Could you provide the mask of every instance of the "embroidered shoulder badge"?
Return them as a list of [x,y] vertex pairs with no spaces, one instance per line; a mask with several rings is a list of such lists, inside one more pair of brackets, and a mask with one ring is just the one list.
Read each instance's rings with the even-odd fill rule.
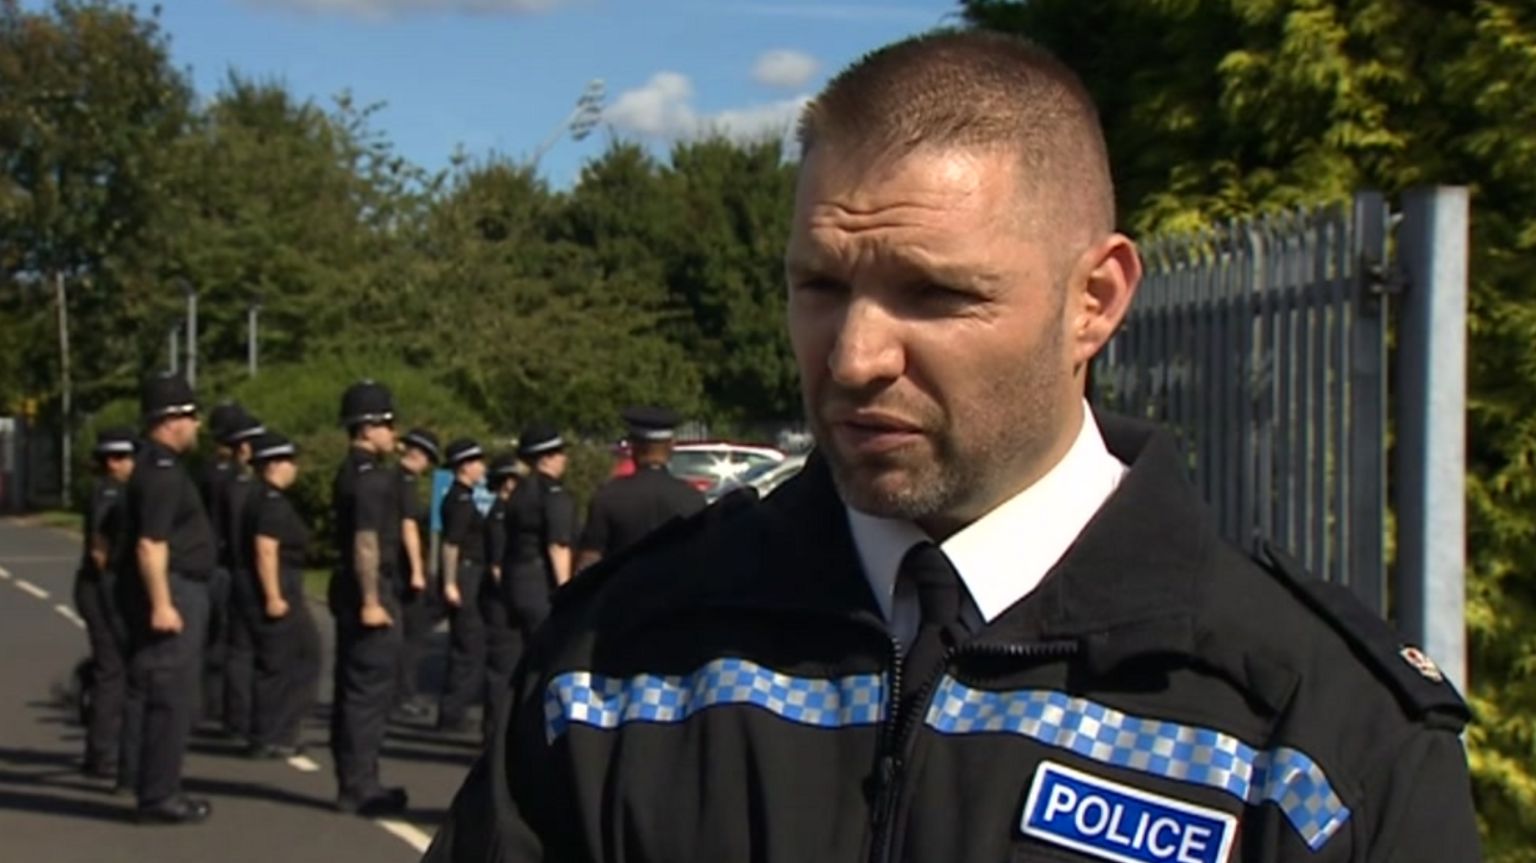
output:
[[1443,683],[1445,679],[1444,675],[1432,658],[1419,648],[1409,645],[1401,648],[1398,655],[1409,665],[1427,679],[1435,683]]

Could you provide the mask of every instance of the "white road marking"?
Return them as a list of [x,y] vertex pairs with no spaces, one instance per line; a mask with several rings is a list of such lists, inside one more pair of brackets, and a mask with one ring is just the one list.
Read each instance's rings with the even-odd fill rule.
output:
[[432,836],[411,824],[400,820],[379,818],[373,821],[389,832],[400,838],[419,852],[425,852],[431,844]]
[[297,755],[286,759],[289,765],[302,772],[319,772],[321,769],[320,765],[306,756],[302,755]]
[[17,579],[15,583],[17,587],[25,592],[30,594],[39,599],[44,600],[48,599],[50,595],[47,591],[39,587],[24,579]]
[[78,627],[85,628],[85,623],[74,610],[68,606],[61,604],[55,605],[55,610],[62,616],[73,623]]
[[0,567],[0,579],[7,580],[11,579],[11,574],[8,570],[3,567]]

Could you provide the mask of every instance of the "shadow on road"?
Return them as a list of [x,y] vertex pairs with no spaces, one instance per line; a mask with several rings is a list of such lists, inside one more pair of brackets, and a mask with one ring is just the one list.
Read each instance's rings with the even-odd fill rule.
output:
[[18,792],[0,787],[0,809],[30,812],[39,814],[102,820],[123,823],[131,820],[134,811],[130,806],[62,796],[54,796],[43,793]]

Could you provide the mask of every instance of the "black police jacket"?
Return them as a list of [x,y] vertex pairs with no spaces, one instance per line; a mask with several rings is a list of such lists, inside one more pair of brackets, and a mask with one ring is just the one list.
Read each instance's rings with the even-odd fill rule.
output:
[[[826,467],[814,457],[802,474],[764,502],[720,506],[655,536],[564,590],[515,679],[512,718],[471,773],[426,858],[430,861],[1118,861],[1124,863],[1471,861],[1479,857],[1464,756],[1457,734],[1467,715],[1459,698],[1416,653],[1404,662],[1397,636],[1345,596],[1307,580],[1280,558],[1255,561],[1219,539],[1169,437],[1112,417],[1100,418],[1111,452],[1132,466],[1122,484],[1040,586],[948,656],[942,676],[926,682],[898,679],[894,646],[868,588]],[[901,690],[925,688],[913,716],[891,715]]]

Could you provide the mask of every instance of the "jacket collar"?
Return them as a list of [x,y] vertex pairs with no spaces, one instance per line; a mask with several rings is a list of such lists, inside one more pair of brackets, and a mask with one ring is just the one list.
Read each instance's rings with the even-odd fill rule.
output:
[[[1078,640],[1095,670],[1108,669],[1133,656],[1149,652],[1195,653],[1199,586],[1211,574],[1218,537],[1199,494],[1187,477],[1185,463],[1171,435],[1150,424],[1095,412],[1110,451],[1130,468],[1119,487],[1037,589],[977,634],[978,641],[1016,643],[1060,638]],[[813,453],[801,473],[752,510],[751,529],[729,540],[742,554],[725,578],[715,575],[703,588],[702,602],[709,606],[836,615],[884,625],[852,541],[845,512],[824,459]]]

